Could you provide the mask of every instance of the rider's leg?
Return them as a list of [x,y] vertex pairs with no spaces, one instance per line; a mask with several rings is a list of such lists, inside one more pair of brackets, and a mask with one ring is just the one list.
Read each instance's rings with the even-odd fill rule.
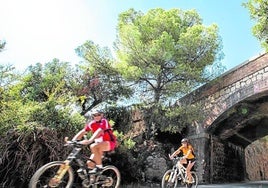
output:
[[183,158],[184,159],[179,160],[177,163],[178,168],[180,168],[181,165],[187,167],[185,165],[187,164],[187,160]]
[[182,164],[187,164],[187,160],[184,158],[179,161],[180,163],[180,164],[184,165]]
[[90,158],[91,159],[87,161],[87,165],[89,169],[91,169],[95,168],[96,164],[96,162],[94,160],[94,154],[91,154]]
[[[90,148],[92,153],[91,158],[94,162],[95,161],[96,166],[101,167],[102,165],[102,156],[104,151],[108,151],[110,150],[110,146],[109,142],[100,142],[102,143],[97,143],[91,144]],[[88,166],[92,168],[92,166],[90,165]],[[94,166],[95,168],[95,165]]]
[[195,162],[193,162],[189,161],[189,162],[186,169],[186,174],[187,176],[189,181],[192,182],[192,178],[193,178],[190,172]]

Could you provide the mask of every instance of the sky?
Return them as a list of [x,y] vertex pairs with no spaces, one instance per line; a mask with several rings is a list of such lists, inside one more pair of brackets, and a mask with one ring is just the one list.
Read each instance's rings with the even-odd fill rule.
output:
[[253,36],[251,29],[254,23],[250,18],[248,10],[241,4],[247,0],[0,0],[0,39],[7,42],[4,52],[0,52],[0,65],[12,64],[19,70],[24,70],[29,66],[38,63],[46,63],[52,61],[54,58],[76,64],[83,60],[76,55],[75,49],[87,41],[90,40],[102,47],[108,46],[112,51],[112,44],[116,37],[116,27],[119,14],[131,8],[145,13],[149,10],[155,8],[161,8],[168,10],[175,8],[186,10],[195,9],[203,20],[203,24],[207,26],[216,23],[219,28],[219,34],[222,39],[224,58],[221,63],[227,68],[227,71],[264,52],[260,45],[259,41]]

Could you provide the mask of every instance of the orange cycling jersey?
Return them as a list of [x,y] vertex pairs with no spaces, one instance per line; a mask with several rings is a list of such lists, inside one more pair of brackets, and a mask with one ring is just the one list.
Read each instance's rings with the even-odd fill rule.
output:
[[179,149],[183,154],[183,156],[188,155],[186,154],[190,151],[189,150],[191,151],[188,156],[187,159],[191,159],[195,158],[194,154],[193,153],[193,147],[190,145],[186,146],[188,147],[181,146]]

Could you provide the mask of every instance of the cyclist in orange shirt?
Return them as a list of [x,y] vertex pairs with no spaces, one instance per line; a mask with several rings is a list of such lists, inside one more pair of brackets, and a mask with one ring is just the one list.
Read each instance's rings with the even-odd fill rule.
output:
[[186,167],[186,172],[188,179],[189,183],[193,182],[192,181],[192,176],[190,172],[195,163],[195,159],[194,150],[192,146],[187,138],[185,138],[181,140],[182,147],[181,145],[170,157],[172,159],[176,156],[181,153],[183,154],[183,158],[178,162]]

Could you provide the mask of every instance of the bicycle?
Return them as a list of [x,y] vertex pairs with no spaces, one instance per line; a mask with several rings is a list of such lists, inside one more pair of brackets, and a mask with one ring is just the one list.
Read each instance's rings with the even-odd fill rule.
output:
[[180,158],[174,158],[173,161],[173,165],[172,169],[167,170],[163,176],[162,180],[161,185],[162,188],[176,188],[179,182],[180,182],[181,185],[186,187],[187,188],[196,188],[198,185],[198,178],[196,172],[192,171],[189,172],[191,173],[193,180],[192,178],[192,182],[188,182],[186,171],[186,167],[179,163],[177,162],[182,159]]
[[118,188],[121,180],[121,176],[119,171],[114,165],[109,165],[105,166],[97,172],[93,174],[89,174],[87,171],[87,167],[86,163],[82,159],[80,153],[82,149],[83,145],[76,141],[70,141],[64,146],[69,146],[73,149],[65,161],[56,161],[48,163],[39,168],[34,174],[31,179],[29,184],[29,188],[39,188],[43,187],[46,188],[50,187],[53,188],[57,187],[61,188],[65,187],[66,188],[70,188],[73,186],[75,175],[73,166],[78,163],[79,168],[76,172],[83,182],[81,184],[83,188],[90,188],[88,187],[96,188],[103,187]]

